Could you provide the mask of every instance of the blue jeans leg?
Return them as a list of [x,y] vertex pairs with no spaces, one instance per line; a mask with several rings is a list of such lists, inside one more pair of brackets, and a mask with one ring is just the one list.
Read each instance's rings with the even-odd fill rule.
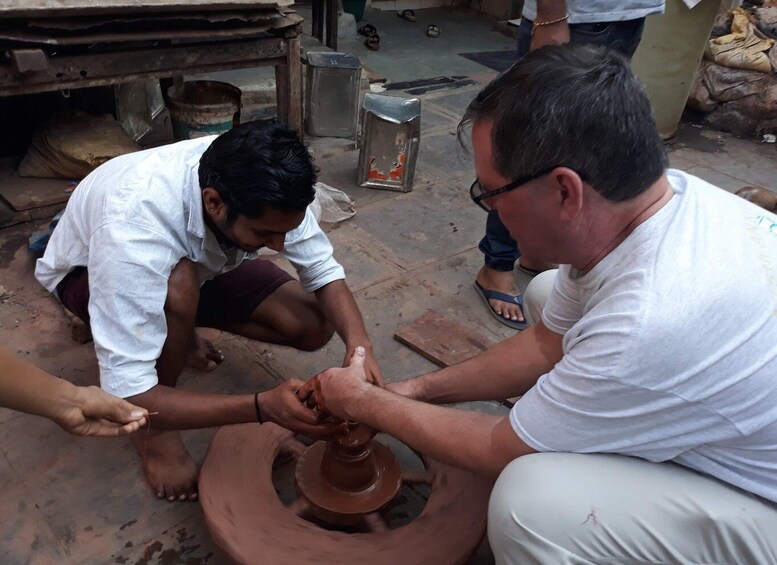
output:
[[[618,51],[630,59],[636,50],[641,39],[645,21],[643,17],[635,20],[589,24],[570,24],[570,38],[573,43],[588,43],[607,46]],[[485,235],[479,244],[479,249],[484,253],[486,266],[499,271],[511,271],[520,254],[517,244],[503,224],[495,211],[491,211],[488,216]],[[530,51],[532,22],[522,18],[517,35],[517,54],[518,60]]]
[[570,34],[571,42],[578,43],[587,43],[605,46],[617,51],[629,59],[633,56],[641,40],[645,22],[644,18],[615,22],[605,22],[593,24],[574,24],[570,26]]
[[515,263],[519,257],[519,250],[516,242],[510,235],[508,230],[501,221],[496,210],[491,210],[488,214],[486,226],[486,234],[480,242],[479,247],[480,251],[484,254],[486,266],[497,271],[512,271]]

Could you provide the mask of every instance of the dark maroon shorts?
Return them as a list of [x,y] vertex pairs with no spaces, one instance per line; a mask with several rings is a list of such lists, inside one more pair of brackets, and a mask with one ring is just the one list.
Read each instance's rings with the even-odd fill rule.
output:
[[[197,316],[197,325],[211,325],[218,322],[246,322],[258,305],[282,285],[294,278],[271,262],[266,260],[256,259],[242,262],[240,266],[205,283],[201,288]],[[89,298],[88,270],[84,267],[76,267],[57,286],[57,295],[64,306],[83,321],[89,322],[88,306]]]

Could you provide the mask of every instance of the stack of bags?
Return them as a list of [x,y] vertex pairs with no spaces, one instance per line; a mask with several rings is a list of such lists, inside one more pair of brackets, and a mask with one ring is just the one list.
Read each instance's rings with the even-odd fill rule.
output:
[[699,71],[696,76],[688,103],[691,108],[705,112],[705,122],[712,127],[746,137],[753,137],[771,140],[777,131],[777,27],[777,6],[767,1],[760,5],[749,3],[728,13],[723,29],[724,33],[709,40]]
[[90,115],[83,112],[57,113],[47,122],[37,129],[17,172],[19,176],[43,178],[61,178],[79,181],[97,167],[113,157],[142,149],[124,131],[120,124],[110,115]]

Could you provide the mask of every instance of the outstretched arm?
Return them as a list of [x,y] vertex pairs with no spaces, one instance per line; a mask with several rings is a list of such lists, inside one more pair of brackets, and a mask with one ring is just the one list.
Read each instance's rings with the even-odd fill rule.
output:
[[318,302],[327,319],[346,344],[346,349],[343,366],[347,366],[357,345],[364,347],[366,352],[365,367],[368,376],[373,383],[382,386],[383,382],[382,374],[375,359],[371,342],[368,336],[360,310],[349,288],[344,280],[336,280],[315,291]]
[[47,373],[31,364],[15,357],[4,350],[0,350],[0,405],[11,409],[49,418],[71,434],[87,436],[115,436],[128,434],[138,429],[146,423],[147,411],[109,394],[96,387],[80,387]]
[[328,423],[318,424],[316,414],[299,400],[296,394],[304,382],[294,379],[290,379],[271,389],[259,393],[243,394],[217,394],[192,391],[160,385],[155,386],[143,393],[131,397],[132,402],[143,406],[151,410],[153,427],[158,430],[179,429],[195,429],[261,421],[274,423],[310,437],[325,437],[342,430],[343,424]]
[[550,371],[562,357],[562,336],[553,332],[541,322],[497,344],[484,353],[456,365],[411,379],[387,385],[389,390],[410,398],[432,403],[449,403],[479,400],[499,400],[521,395],[534,385],[540,376]]
[[346,352],[343,365],[346,365],[356,347],[362,345],[367,351],[367,365],[368,373],[373,381],[382,385],[382,375],[372,353],[372,345],[367,334],[363,319],[356,302],[344,279],[345,275],[344,270],[334,257],[332,245],[320,227],[309,207],[302,225],[287,235],[282,254],[292,263],[299,274],[302,287],[308,292],[314,292],[321,308],[328,321],[346,344]]
[[364,353],[357,348],[352,364],[345,369],[331,369],[317,376],[314,388],[314,400],[321,409],[339,418],[361,422],[392,435],[413,448],[435,459],[495,478],[509,462],[518,457],[535,451],[518,437],[513,430],[508,418],[431,405],[414,401],[369,384],[363,368]]

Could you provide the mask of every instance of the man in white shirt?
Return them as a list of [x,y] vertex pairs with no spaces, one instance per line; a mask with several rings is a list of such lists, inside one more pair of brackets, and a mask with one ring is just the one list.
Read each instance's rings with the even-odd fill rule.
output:
[[[568,44],[537,49],[485,88],[469,106],[462,124],[472,123],[472,142],[477,179],[470,190],[474,203],[497,212],[521,248],[562,265],[533,279],[526,292],[528,329],[461,364],[389,386],[389,391],[371,385],[360,367],[361,349],[348,369],[331,369],[316,378],[313,400],[330,413],[384,430],[432,458],[498,477],[490,499],[488,533],[497,563],[777,563],[777,216],[690,175],[671,170],[646,97],[623,56],[590,46]],[[520,396],[507,417],[446,408],[435,404]]]
[[[295,393],[301,383],[293,379],[271,390],[245,395],[221,395],[191,392],[174,388],[186,361],[210,371],[223,359],[220,352],[196,339],[195,326],[213,327],[260,341],[311,351],[324,346],[336,330],[345,343],[348,356],[358,346],[371,347],[360,312],[346,283],[343,269],[333,257],[333,248],[307,206],[314,200],[316,173],[310,155],[294,131],[274,120],[246,123],[220,136],[195,139],[118,157],[99,167],[79,184],[36,267],[36,276],[43,285],[58,296],[65,307],[90,324],[98,359],[102,389],[152,411],[152,428],[134,435],[147,480],[158,497],[170,500],[196,500],[197,468],[176,430],[255,421],[271,421],[300,432],[317,435],[333,432],[332,426],[317,426],[314,414],[297,400]],[[271,262],[257,258],[256,252],[263,246],[282,253],[298,270],[299,282]],[[371,376],[380,382],[380,371],[372,358]]]

